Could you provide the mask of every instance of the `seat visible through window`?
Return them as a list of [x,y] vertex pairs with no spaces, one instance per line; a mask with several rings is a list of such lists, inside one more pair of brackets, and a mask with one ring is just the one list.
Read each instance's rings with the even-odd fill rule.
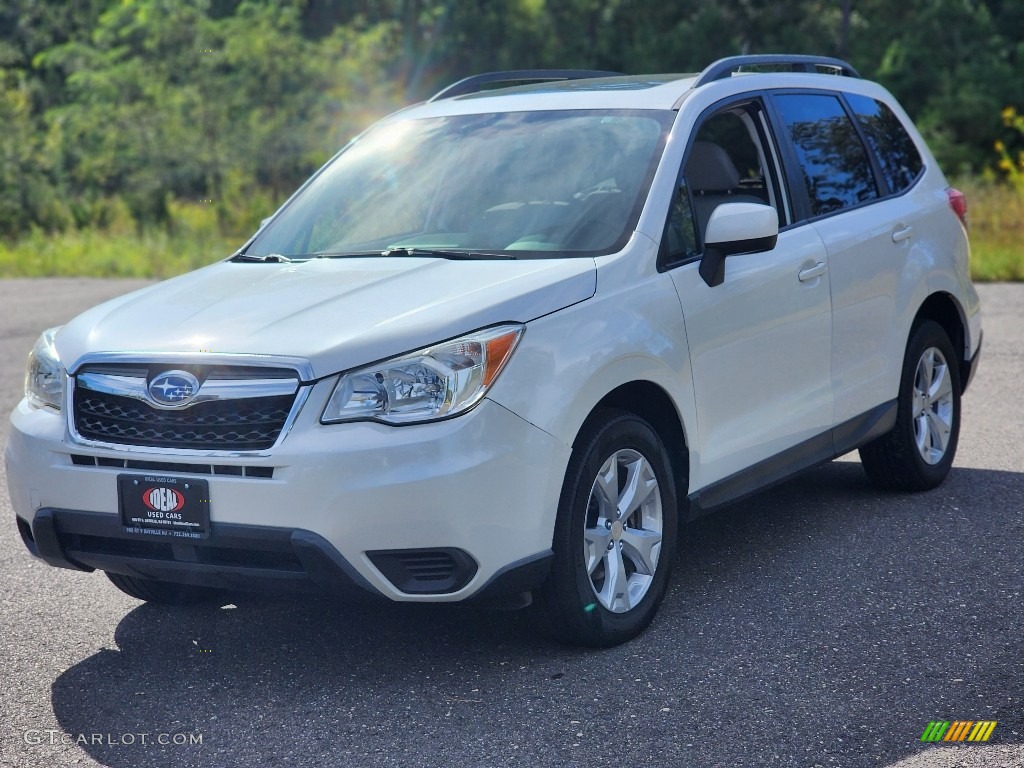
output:
[[747,202],[761,204],[766,204],[765,200],[741,188],[740,176],[735,164],[725,149],[717,144],[706,141],[695,141],[692,147],[685,168],[686,181],[692,194],[698,228],[702,236],[712,212],[719,205],[730,202]]

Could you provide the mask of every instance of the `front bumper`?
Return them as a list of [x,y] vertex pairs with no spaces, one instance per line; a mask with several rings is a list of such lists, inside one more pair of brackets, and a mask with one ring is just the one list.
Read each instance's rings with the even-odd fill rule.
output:
[[27,548],[50,565],[79,570],[100,570],[145,578],[225,589],[290,589],[334,592],[360,597],[379,593],[323,538],[309,531],[225,524],[219,524],[209,538],[197,543],[126,536],[119,519],[111,514],[42,508],[36,511],[30,525],[19,517],[18,527]]
[[[5,458],[12,503],[29,550],[56,566],[104,570],[177,582],[231,588],[292,588],[357,595],[374,594],[401,601],[453,601],[488,598],[537,586],[546,575],[561,481],[571,448],[488,399],[468,414],[446,421],[398,428],[371,423],[320,425],[319,407],[329,394],[330,381],[318,384],[287,438],[272,452],[257,456],[202,456],[92,448],[74,445],[60,415],[20,404],[12,416],[12,428]],[[205,475],[210,487],[210,538],[196,542],[155,540],[125,531],[118,516],[116,477],[144,465],[169,473]],[[417,581],[415,574],[425,574],[433,583]]]

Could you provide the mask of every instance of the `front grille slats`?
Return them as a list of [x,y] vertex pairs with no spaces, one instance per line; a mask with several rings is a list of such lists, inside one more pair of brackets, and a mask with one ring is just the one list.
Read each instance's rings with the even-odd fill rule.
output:
[[[277,409],[266,409],[264,400],[279,400],[290,405],[291,397],[258,399],[260,407],[245,406],[246,400],[236,400],[230,401],[238,410],[222,413],[202,413],[203,405],[208,407],[214,403],[201,403],[187,410],[196,410],[189,422],[196,426],[223,426],[261,424],[275,424],[287,417],[288,406]],[[155,410],[143,403],[129,405],[107,402],[107,399],[125,400],[115,396],[89,392],[85,397],[80,393],[79,413],[113,421],[118,421],[133,424],[161,424],[165,422],[167,414],[172,412]],[[216,403],[223,407],[228,403]]]
[[[137,397],[78,387],[74,391],[73,411],[75,427],[79,435],[86,439],[109,443],[162,448],[212,450],[264,450],[273,446],[281,434],[296,399],[296,393],[234,398],[199,402],[185,408],[170,410],[155,407]],[[218,378],[226,377],[230,372],[217,370]],[[94,365],[89,372],[99,372]],[[245,377],[240,375],[238,380],[244,383]]]
[[259,466],[208,464],[150,461],[93,456],[78,454],[70,454],[71,461],[76,466],[103,467],[119,469],[149,470],[170,473],[179,473],[213,475],[222,475],[251,478],[273,479],[275,467]]

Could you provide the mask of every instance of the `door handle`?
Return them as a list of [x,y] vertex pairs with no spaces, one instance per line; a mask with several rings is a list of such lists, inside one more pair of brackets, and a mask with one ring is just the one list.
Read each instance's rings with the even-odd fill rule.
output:
[[898,243],[910,238],[913,233],[913,226],[906,226],[899,229],[894,230],[892,234],[892,241]]
[[798,274],[798,277],[801,282],[807,282],[824,274],[827,270],[826,262],[817,262],[816,264],[810,267],[800,270]]

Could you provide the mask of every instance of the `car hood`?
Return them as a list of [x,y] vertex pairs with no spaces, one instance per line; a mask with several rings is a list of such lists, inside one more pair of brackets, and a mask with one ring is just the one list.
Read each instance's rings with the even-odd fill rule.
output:
[[131,353],[144,360],[147,354],[250,354],[301,358],[309,361],[315,378],[379,360],[501,322],[526,322],[591,297],[596,289],[596,268],[592,258],[568,258],[541,260],[452,260],[410,257],[377,257],[348,259],[317,259],[295,263],[244,263],[222,262],[114,299],[81,314],[62,328],[56,339],[58,353],[72,374],[85,356],[100,353]]

